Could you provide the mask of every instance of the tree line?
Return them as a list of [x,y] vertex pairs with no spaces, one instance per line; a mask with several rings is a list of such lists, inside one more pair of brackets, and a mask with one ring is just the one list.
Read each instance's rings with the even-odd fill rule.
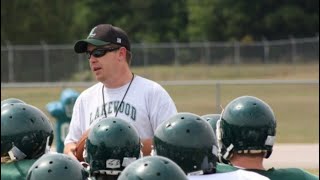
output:
[[6,0],[1,2],[1,43],[22,44],[38,44],[43,41],[49,44],[65,44],[72,43],[78,39],[85,38],[90,30],[97,24],[107,23],[119,26],[127,32],[132,42],[137,43],[206,41],[245,41],[286,39],[290,37],[312,37],[318,35],[319,29],[319,0],[265,0],[259,1],[237,0],[126,0],[56,0],[52,1],[40,0]]

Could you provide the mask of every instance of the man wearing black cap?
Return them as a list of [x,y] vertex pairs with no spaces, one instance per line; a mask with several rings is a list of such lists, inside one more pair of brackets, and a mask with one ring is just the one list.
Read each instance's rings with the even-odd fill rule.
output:
[[126,33],[120,28],[107,24],[100,24],[93,28],[86,39],[79,40],[74,47],[75,53],[86,53],[90,66],[91,70],[99,82],[91,87],[83,91],[75,102],[73,113],[68,134],[65,140],[65,146],[64,153],[74,155],[76,144],[80,139],[83,133],[94,124],[103,118],[108,117],[119,117],[133,124],[139,133],[140,138],[142,139],[144,155],[149,155],[151,151],[152,138],[155,130],[159,124],[166,120],[173,115],[177,113],[176,107],[172,99],[163,87],[157,83],[132,73],[130,69],[131,57],[131,49],[129,39]]

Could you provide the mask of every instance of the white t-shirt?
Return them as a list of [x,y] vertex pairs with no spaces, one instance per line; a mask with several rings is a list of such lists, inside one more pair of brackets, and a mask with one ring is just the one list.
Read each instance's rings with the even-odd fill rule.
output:
[[[137,130],[141,139],[149,139],[153,137],[155,131],[159,124],[169,119],[169,118],[177,113],[176,107],[172,99],[162,86],[155,82],[139,76],[134,75],[134,78],[128,91],[118,112],[117,117],[124,119],[131,123]],[[118,88],[111,89],[103,86],[100,82],[83,91],[77,99],[74,106],[72,117],[70,124],[69,132],[64,143],[77,142],[85,131],[94,124],[105,117],[103,109],[103,105],[102,88],[104,92],[105,108],[108,117],[115,117],[116,111],[130,83]]]
[[205,175],[195,175],[187,176],[189,180],[228,180],[270,180],[269,178],[261,175],[257,173],[243,170],[237,170],[235,171],[224,173],[211,174]]

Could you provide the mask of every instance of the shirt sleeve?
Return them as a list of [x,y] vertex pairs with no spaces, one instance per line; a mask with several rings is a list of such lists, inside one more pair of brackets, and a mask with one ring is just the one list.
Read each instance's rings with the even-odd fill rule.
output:
[[152,96],[151,106],[150,111],[150,119],[151,125],[153,129],[153,132],[155,132],[156,128],[162,123],[166,121],[171,117],[177,113],[177,110],[174,102],[170,96],[167,92],[163,87],[159,85],[155,85],[151,96]]

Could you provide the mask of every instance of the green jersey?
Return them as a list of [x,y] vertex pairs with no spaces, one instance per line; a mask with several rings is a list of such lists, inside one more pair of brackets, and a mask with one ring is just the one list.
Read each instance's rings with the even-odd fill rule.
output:
[[25,159],[23,160],[10,162],[8,163],[1,163],[1,180],[25,180],[28,173],[29,168],[31,167],[36,160],[37,159]]
[[[319,177],[316,176],[308,172],[298,168],[287,168],[279,169],[271,168],[267,170],[248,169],[244,169],[246,170],[255,172],[267,177],[271,179],[272,180],[319,180]],[[241,168],[239,168],[229,165],[217,163],[217,173],[220,173],[234,171]]]

